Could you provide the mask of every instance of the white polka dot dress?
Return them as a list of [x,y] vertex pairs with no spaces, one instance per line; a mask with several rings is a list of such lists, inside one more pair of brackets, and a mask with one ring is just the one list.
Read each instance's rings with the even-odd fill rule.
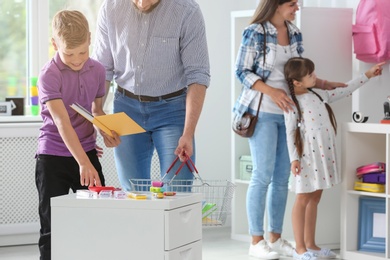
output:
[[301,160],[301,171],[300,175],[290,177],[290,190],[296,193],[307,193],[322,189],[328,189],[341,182],[341,176],[337,169],[336,137],[328,112],[324,103],[331,103],[340,99],[351,95],[353,91],[357,89],[367,82],[368,78],[363,74],[358,78],[347,83],[349,87],[339,88],[329,91],[317,89],[313,89],[316,93],[320,95],[324,101],[323,103],[315,94],[310,91],[307,93],[297,96],[302,113],[302,120],[300,128],[303,145],[303,153],[302,158],[299,158],[294,144],[295,132],[298,120],[297,109],[285,114],[287,141],[289,151],[290,161]]

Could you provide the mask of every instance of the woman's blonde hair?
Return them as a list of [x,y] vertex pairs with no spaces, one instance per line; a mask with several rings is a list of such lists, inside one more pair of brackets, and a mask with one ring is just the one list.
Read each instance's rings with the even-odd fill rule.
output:
[[266,21],[269,21],[275,13],[279,5],[289,2],[293,1],[291,0],[261,0],[260,4],[258,5],[252,18],[250,24],[260,24]]
[[90,38],[89,24],[85,16],[81,12],[74,10],[63,10],[58,12],[57,12],[52,21],[52,31],[54,39],[62,41],[67,49],[72,49],[77,47],[87,42]]

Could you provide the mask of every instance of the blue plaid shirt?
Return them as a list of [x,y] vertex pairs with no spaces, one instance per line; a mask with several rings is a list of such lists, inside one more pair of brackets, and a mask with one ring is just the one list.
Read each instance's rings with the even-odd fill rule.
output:
[[[271,73],[275,66],[276,59],[277,39],[277,29],[268,21],[263,24],[266,31],[266,35],[265,64],[264,61],[264,31],[261,24],[252,24],[244,30],[241,44],[238,53],[236,64],[236,76],[242,84],[242,91],[234,106],[233,111],[237,116],[242,116],[242,114],[248,110],[249,105],[256,96],[258,91],[250,89],[257,80],[261,80],[265,82]],[[302,35],[299,29],[293,24],[287,21],[286,24],[288,29],[291,53],[293,57],[301,56],[304,50],[302,40]]]

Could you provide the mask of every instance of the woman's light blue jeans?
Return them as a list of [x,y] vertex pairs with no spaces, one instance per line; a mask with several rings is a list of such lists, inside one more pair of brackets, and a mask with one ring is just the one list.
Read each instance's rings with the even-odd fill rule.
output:
[[[114,149],[115,162],[118,176],[122,188],[129,191],[131,188],[130,179],[150,179],[151,163],[152,156],[155,148],[159,157],[161,176],[164,175],[176,157],[174,152],[178,144],[178,140],[182,136],[184,125],[186,106],[186,93],[179,96],[164,100],[153,102],[141,102],[135,99],[130,98],[116,91],[114,101],[114,112],[124,112],[147,131],[143,133],[131,135],[121,136],[121,144]],[[174,180],[189,179],[193,179],[193,174],[185,165]],[[168,176],[164,181],[170,180],[181,164],[182,163],[178,160],[174,168],[171,169]],[[190,158],[195,162],[195,157],[194,155]],[[195,143],[193,153],[195,154]]]
[[286,137],[286,129],[283,115],[270,113],[260,112],[259,117],[254,134],[249,140],[250,149],[253,163],[253,171],[247,193],[247,200],[246,202],[250,236],[264,236],[264,221],[265,211],[267,208],[268,220],[268,232],[281,234],[282,230],[288,192],[288,183],[290,171],[290,165]]

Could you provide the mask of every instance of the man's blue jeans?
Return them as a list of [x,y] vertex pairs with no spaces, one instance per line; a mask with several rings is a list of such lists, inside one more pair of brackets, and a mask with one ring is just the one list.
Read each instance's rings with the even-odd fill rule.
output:
[[[150,179],[151,161],[153,155],[154,149],[156,149],[160,162],[161,177],[164,175],[176,157],[174,152],[178,144],[178,140],[182,135],[184,127],[186,108],[186,93],[179,96],[164,100],[153,102],[141,102],[135,99],[129,98],[116,90],[114,101],[114,112],[124,112],[147,131],[145,133],[123,136],[121,136],[121,143],[118,147],[114,148],[115,162],[119,180],[123,189],[127,190],[131,190],[130,179]],[[186,180],[194,178],[190,170],[185,166],[175,178],[175,180],[186,179]],[[179,160],[164,181],[171,179],[174,174],[181,163]],[[195,163],[195,155],[191,157]],[[195,153],[195,144],[194,146],[194,155]]]

